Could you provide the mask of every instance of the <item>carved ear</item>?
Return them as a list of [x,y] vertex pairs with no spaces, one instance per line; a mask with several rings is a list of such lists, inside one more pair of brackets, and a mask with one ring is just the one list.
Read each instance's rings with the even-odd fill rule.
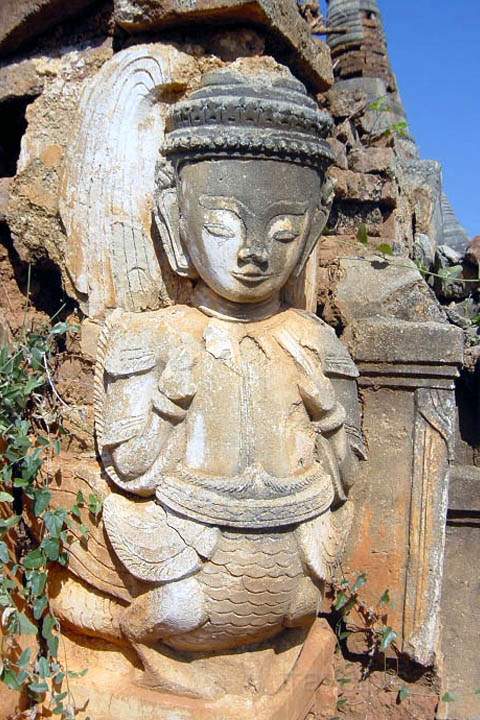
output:
[[327,222],[331,209],[335,193],[335,185],[331,178],[327,178],[322,189],[322,193],[319,205],[314,211],[311,221],[308,236],[305,241],[303,253],[293,274],[295,278],[299,277],[304,268],[309,257],[320,238]]
[[156,192],[154,212],[154,216],[157,228],[170,265],[173,271],[180,276],[193,279],[199,277],[193,265],[183,242],[182,243],[181,223],[180,218],[177,192],[175,188],[163,188]]

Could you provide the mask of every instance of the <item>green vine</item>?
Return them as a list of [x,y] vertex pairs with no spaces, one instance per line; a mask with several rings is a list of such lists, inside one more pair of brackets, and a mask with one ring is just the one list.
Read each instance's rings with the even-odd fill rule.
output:
[[[68,565],[67,546],[73,537],[70,530],[75,523],[86,536],[89,530],[81,523],[81,508],[85,506],[96,516],[101,510],[101,501],[93,495],[86,501],[80,492],[73,508],[53,507],[52,502],[50,463],[61,452],[61,439],[65,432],[62,421],[63,402],[53,383],[51,367],[54,354],[58,352],[60,340],[77,331],[77,327],[66,322],[57,323],[37,331],[23,329],[11,344],[0,347],[0,543],[1,681],[10,689],[23,692],[42,717],[43,710],[64,720],[76,718],[75,704],[69,686],[69,678],[85,674],[86,670],[75,672],[67,669],[59,658],[60,626],[50,604],[48,592],[48,573],[54,564]],[[36,639],[29,642],[26,635]]]

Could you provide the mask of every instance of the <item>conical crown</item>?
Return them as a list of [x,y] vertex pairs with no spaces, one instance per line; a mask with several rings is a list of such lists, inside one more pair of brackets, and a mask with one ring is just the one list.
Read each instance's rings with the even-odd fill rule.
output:
[[235,70],[219,70],[206,75],[200,88],[185,99],[174,105],[166,120],[164,154],[177,160],[211,157],[255,157],[281,159],[312,166],[328,166],[334,157],[325,138],[330,130],[332,123],[329,114],[320,110],[314,100],[309,97],[303,84],[294,78],[276,74],[243,75]]

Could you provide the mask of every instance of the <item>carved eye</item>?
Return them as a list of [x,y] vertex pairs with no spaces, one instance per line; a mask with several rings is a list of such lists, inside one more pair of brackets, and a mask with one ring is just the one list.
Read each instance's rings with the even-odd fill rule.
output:
[[298,233],[294,233],[293,231],[284,230],[276,232],[273,236],[273,239],[280,242],[287,243],[291,242],[298,237]]
[[270,225],[269,234],[273,240],[283,243],[290,243],[297,239],[301,235],[304,217],[289,215],[283,215],[275,217]]
[[225,225],[217,223],[205,223],[204,227],[210,235],[217,237],[226,238],[233,238],[235,235],[233,231]]

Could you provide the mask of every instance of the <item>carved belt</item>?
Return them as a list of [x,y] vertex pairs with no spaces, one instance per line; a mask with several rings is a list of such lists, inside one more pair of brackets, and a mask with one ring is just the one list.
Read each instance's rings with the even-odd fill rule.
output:
[[275,478],[258,465],[248,467],[241,475],[226,477],[208,475],[179,465],[175,475],[163,475],[156,490],[156,496],[161,504],[192,519],[200,522],[222,526],[257,529],[297,524],[318,516],[331,506],[334,496],[332,480],[319,465],[315,464],[310,468],[283,478]]

